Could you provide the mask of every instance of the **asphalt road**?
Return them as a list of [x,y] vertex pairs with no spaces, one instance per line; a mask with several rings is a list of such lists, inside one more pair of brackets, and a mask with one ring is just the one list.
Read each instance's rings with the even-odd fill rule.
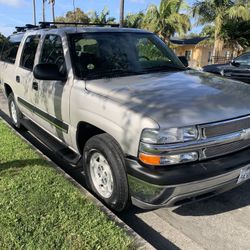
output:
[[[243,249],[250,250],[250,180],[234,190],[225,193],[213,198],[188,205],[172,208],[165,208],[152,211],[144,211],[133,207],[129,212],[119,214],[120,218],[157,249],[207,249],[220,250],[224,249],[229,250]],[[83,177],[81,173],[81,169],[71,168],[66,164],[62,163],[59,159],[54,158],[54,154],[49,150],[38,140],[28,132],[24,132],[22,135],[54,161],[76,180],[81,184],[84,185]],[[7,111],[6,100],[0,92],[0,114],[3,118],[8,119],[6,115]]]

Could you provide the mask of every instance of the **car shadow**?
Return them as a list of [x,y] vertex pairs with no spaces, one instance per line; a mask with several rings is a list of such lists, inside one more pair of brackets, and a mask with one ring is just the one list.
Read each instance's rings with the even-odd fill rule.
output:
[[172,210],[175,213],[181,216],[203,216],[216,215],[235,210],[245,207],[250,205],[250,180],[240,186],[232,190],[211,198],[207,199],[201,201],[183,205]]
[[148,212],[148,211],[143,210],[134,206],[132,206],[128,210],[121,213],[116,213],[117,216],[129,226],[138,234],[143,238],[147,240],[155,249],[162,250],[167,250],[165,249],[172,250],[179,250],[180,248],[163,236],[157,231],[152,227],[146,223],[136,215],[138,214]]
[[10,169],[13,169],[13,171],[24,168],[24,167],[37,165],[42,166],[46,166],[48,165],[45,160],[41,159],[27,159],[25,160],[17,160],[5,162],[0,164],[0,172],[3,171]]

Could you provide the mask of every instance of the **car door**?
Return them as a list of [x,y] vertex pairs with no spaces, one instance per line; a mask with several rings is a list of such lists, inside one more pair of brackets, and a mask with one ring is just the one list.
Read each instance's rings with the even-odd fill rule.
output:
[[34,63],[38,46],[40,41],[40,35],[36,34],[34,35],[30,35],[26,37],[21,53],[19,64],[16,68],[16,72],[11,72],[13,73],[15,77],[16,87],[14,91],[17,98],[18,104],[22,112],[28,117],[32,119],[33,119],[33,108],[31,102],[32,97],[31,96],[31,91],[33,80],[33,71]]
[[[70,80],[65,81],[67,82],[48,80],[42,80],[34,79],[35,88],[33,85],[32,92],[32,102],[35,107],[35,115],[34,119],[36,123],[37,123],[48,132],[61,140],[70,144],[71,139],[68,132],[69,128],[69,108],[70,84]],[[56,64],[61,72],[67,73],[67,68],[64,51],[64,45],[67,54],[67,42],[65,37],[64,43],[60,35],[53,34],[47,34],[44,38],[43,43],[39,57],[39,64]]]
[[224,71],[224,75],[233,79],[242,81],[250,83],[250,53],[246,53],[238,57],[231,63],[230,67],[226,67]]

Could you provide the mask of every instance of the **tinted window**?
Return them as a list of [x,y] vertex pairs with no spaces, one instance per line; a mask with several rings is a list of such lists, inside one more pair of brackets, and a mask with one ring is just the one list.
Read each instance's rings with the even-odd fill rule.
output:
[[244,54],[240,56],[235,59],[235,62],[240,63],[242,65],[250,65],[250,53],[246,53],[248,54]]
[[32,70],[34,65],[34,62],[36,53],[40,38],[40,36],[36,35],[34,36],[29,36],[26,40],[24,45],[21,59],[20,64],[20,66],[26,69]]
[[61,37],[56,35],[47,35],[45,38],[44,42],[40,59],[40,63],[42,63],[47,64],[45,63],[53,64],[57,64],[58,67],[61,72],[62,73],[66,73],[66,68],[64,56],[63,51],[63,47]]
[[23,37],[23,34],[17,34],[19,35],[14,35],[9,37],[4,43],[2,50],[1,56],[1,60],[6,62],[14,64],[15,63],[18,50],[20,44]]
[[120,32],[110,33],[87,33],[70,35],[70,46],[72,58],[72,61],[76,75],[80,78],[98,79],[104,77],[116,77],[128,75],[145,74],[152,72],[166,71],[180,69],[184,68],[178,59],[170,49],[155,35],[146,33],[118,33]]

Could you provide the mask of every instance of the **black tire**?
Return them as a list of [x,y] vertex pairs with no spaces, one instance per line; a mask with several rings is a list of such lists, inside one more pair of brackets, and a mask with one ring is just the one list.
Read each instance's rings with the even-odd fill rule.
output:
[[[83,150],[84,166],[87,186],[109,207],[115,211],[120,212],[126,209],[130,203],[129,195],[129,191],[127,177],[125,169],[125,164],[124,155],[120,147],[116,141],[112,137],[107,134],[102,134],[91,137],[87,142]],[[108,163],[112,173],[113,181],[113,190],[111,195],[109,198],[105,198],[95,187],[91,174],[90,169],[90,160],[94,153],[100,153],[104,156]]]
[[[14,95],[13,93],[10,93],[8,97],[8,103],[9,111],[12,123],[13,123],[14,127],[18,129],[22,128],[21,121],[23,117],[23,116],[17,105],[15,100]],[[16,112],[16,119],[13,118],[13,113],[11,109],[11,106],[14,105]]]

